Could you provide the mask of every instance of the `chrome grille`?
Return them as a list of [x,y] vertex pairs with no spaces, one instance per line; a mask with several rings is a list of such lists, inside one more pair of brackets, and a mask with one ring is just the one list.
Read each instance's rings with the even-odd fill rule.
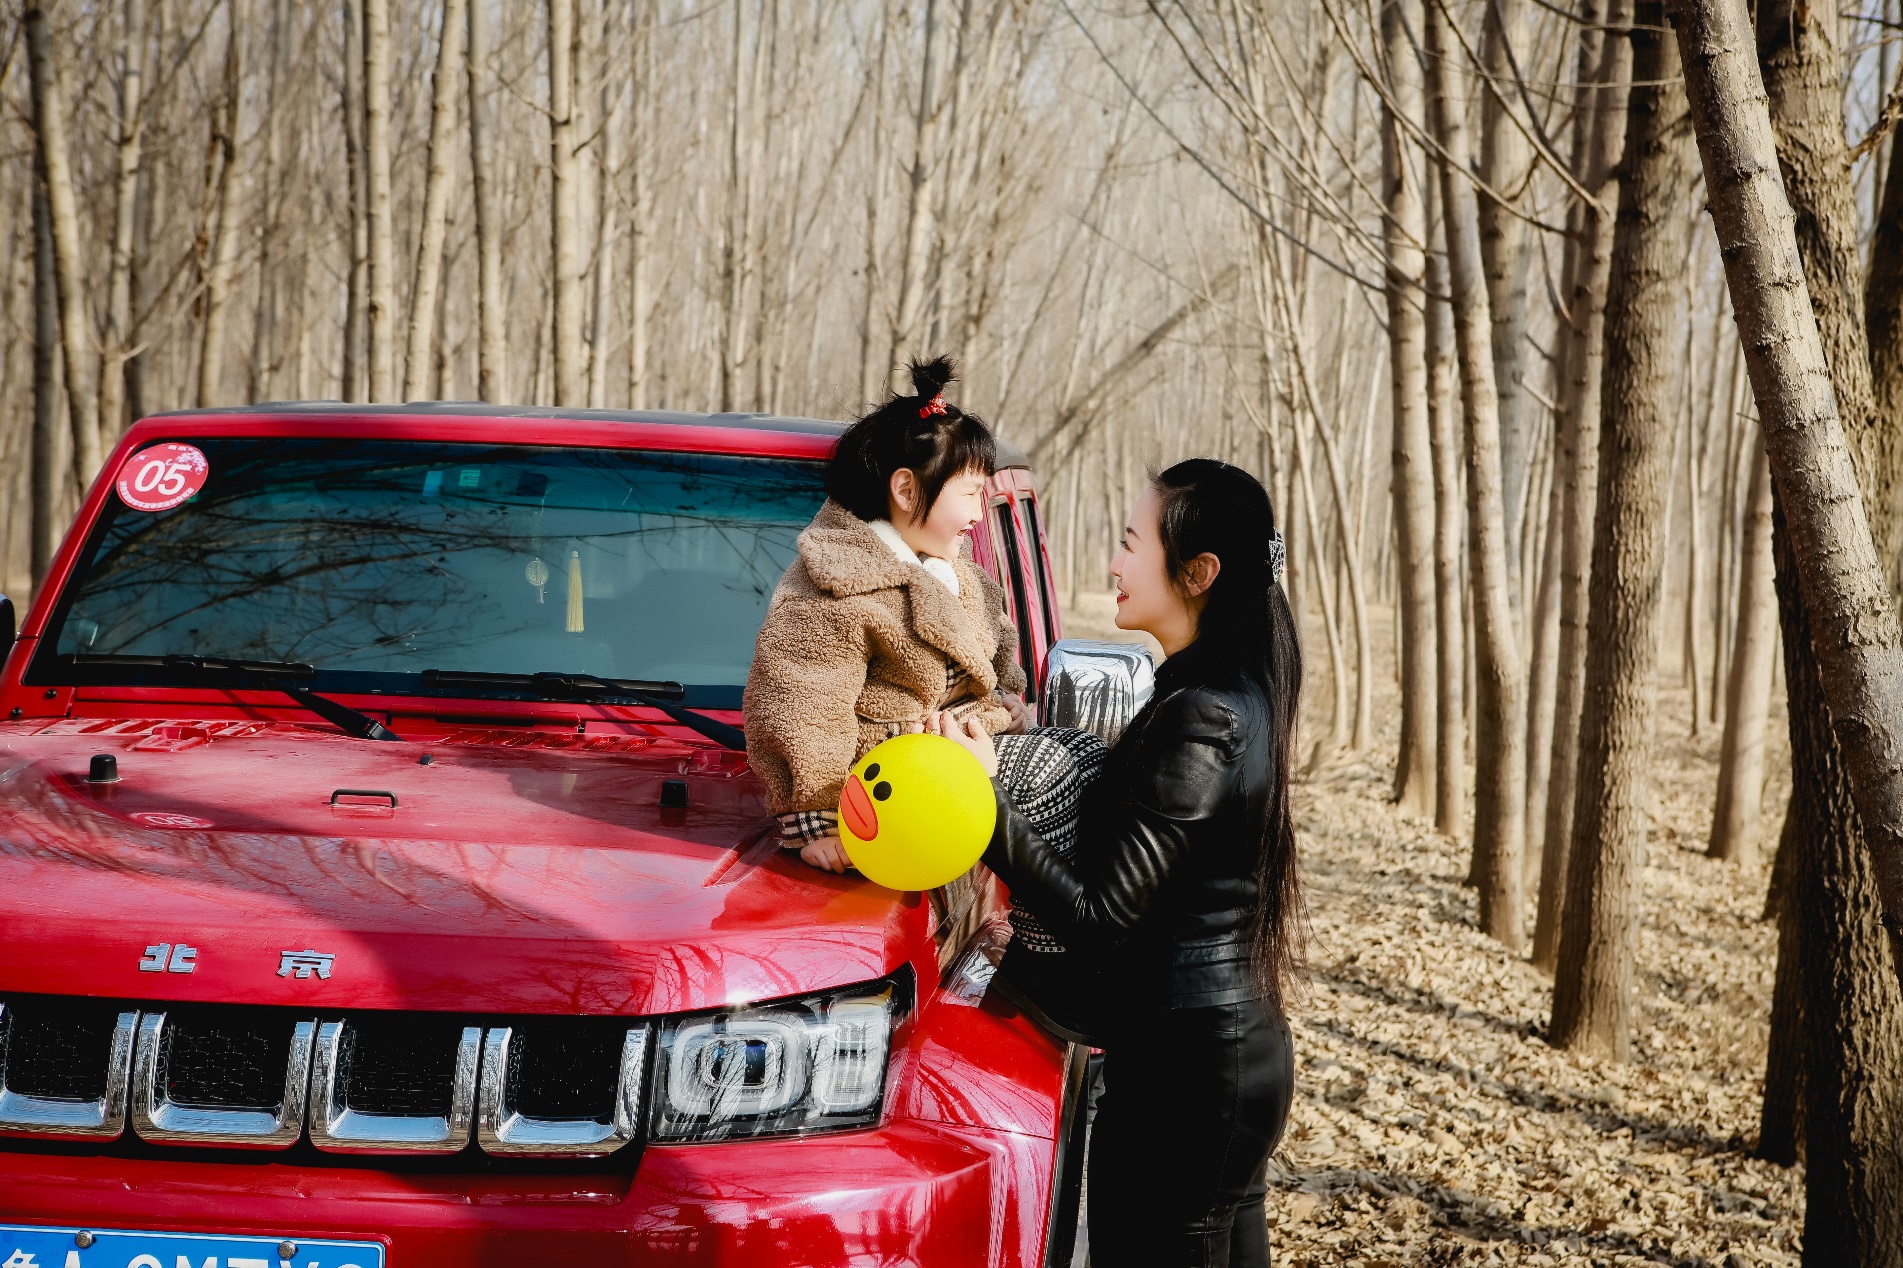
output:
[[103,1001],[31,996],[0,999],[0,1137],[115,1140],[129,1123],[138,1138],[163,1145],[288,1150],[305,1137],[325,1152],[400,1155],[460,1153],[474,1143],[491,1155],[533,1158],[603,1158],[640,1136],[650,1026],[616,1019],[560,1018],[488,1027],[433,1015],[382,1013],[321,1017],[283,1009],[212,1005],[152,1005],[143,1013]]
[[[244,1009],[228,1010],[237,1015],[225,1021],[222,1009],[190,1009],[171,1023],[166,1013],[145,1013],[140,1021],[134,1059],[130,1113],[134,1131],[144,1139],[157,1142],[234,1148],[287,1149],[301,1137],[315,1021],[284,1017],[272,1023]],[[266,1090],[272,1059],[279,1058],[275,1089]],[[221,1059],[237,1063],[233,1072],[210,1068]],[[223,1099],[176,1100],[173,1089],[188,1097]]]
[[140,1014],[91,1001],[31,999],[0,1002],[0,1135],[31,1138],[115,1138],[123,1131],[134,1030]]
[[482,1030],[441,1022],[382,1018],[359,1023],[353,1020],[323,1022],[318,1031],[311,1078],[311,1140],[321,1150],[346,1153],[455,1153],[468,1146]]

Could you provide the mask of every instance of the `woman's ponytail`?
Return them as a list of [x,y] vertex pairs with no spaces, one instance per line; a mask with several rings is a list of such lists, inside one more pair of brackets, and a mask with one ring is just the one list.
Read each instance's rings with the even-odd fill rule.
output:
[[1197,647],[1241,667],[1261,684],[1269,704],[1273,766],[1256,872],[1258,892],[1252,930],[1252,962],[1265,995],[1279,1005],[1290,981],[1303,967],[1304,916],[1289,790],[1302,671],[1297,625],[1281,580],[1285,551],[1266,489],[1247,471],[1213,459],[1192,459],[1174,465],[1152,479],[1160,500],[1159,529],[1169,575],[1182,579],[1189,561],[1206,552],[1217,557],[1221,566],[1205,597],[1198,625]]

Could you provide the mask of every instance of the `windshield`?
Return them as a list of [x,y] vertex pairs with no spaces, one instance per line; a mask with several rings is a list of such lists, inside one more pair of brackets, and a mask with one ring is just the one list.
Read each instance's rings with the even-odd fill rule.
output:
[[[86,662],[93,657],[182,655],[310,664],[327,690],[438,694],[419,676],[428,670],[513,674],[555,673],[680,682],[703,707],[737,707],[766,603],[823,497],[821,464],[804,461],[609,449],[563,449],[349,439],[226,438],[195,441],[209,461],[203,490],[173,510],[140,512],[112,494],[42,643],[32,678],[127,683],[143,681],[137,667]],[[458,687],[454,694],[509,694]]]

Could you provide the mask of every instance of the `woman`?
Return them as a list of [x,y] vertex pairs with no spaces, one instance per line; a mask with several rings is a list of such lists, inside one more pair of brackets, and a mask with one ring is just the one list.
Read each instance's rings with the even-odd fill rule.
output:
[[[1097,1265],[1268,1265],[1265,1165],[1287,1121],[1294,1059],[1282,1008],[1284,987],[1300,962],[1301,903],[1288,795],[1288,765],[1301,670],[1294,621],[1278,579],[1283,551],[1266,491],[1252,476],[1228,464],[1197,458],[1157,476],[1134,509],[1115,563],[1119,627],[1153,634],[1166,652],[1153,697],[1111,750],[1102,774],[1085,789],[1079,861],[1066,862],[1002,795],[986,862],[1075,954],[1096,952],[1111,1007],[1100,1018],[1105,1080],[1089,1157],[1089,1242]],[[961,743],[993,770],[994,744],[982,728],[936,714],[929,728]]]

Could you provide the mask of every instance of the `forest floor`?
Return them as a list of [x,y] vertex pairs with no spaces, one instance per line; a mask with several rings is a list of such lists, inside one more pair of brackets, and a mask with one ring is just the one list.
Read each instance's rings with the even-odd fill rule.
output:
[[[1759,919],[1769,867],[1714,863],[1703,855],[1715,785],[1717,732],[1708,724],[1692,738],[1690,699],[1674,668],[1659,695],[1655,826],[1644,871],[1638,1008],[1632,1062],[1623,1065],[1556,1050],[1546,1043],[1552,980],[1477,931],[1475,892],[1462,886],[1468,851],[1387,802],[1398,722],[1391,644],[1377,647],[1376,744],[1312,764],[1294,791],[1312,929],[1310,981],[1290,1011],[1298,1064],[1296,1096],[1288,1132],[1272,1163],[1269,1220],[1278,1265],[1667,1264],[1736,1268],[1797,1263],[1803,1206],[1802,1173],[1754,1159],[1775,954],[1774,928]],[[1310,638],[1304,754],[1328,729],[1331,692],[1322,640]],[[1773,841],[1789,786],[1781,698],[1773,715],[1764,829]],[[1087,596],[1066,617],[1071,636],[1132,638],[1111,628],[1108,597]]]

